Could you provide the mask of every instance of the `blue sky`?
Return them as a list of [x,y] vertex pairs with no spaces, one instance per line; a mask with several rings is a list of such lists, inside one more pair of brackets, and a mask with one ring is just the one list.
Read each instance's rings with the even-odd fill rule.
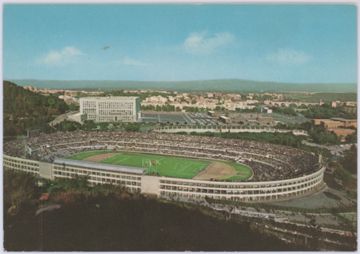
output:
[[5,79],[21,79],[26,78],[60,80],[189,80],[235,78],[268,81],[297,82],[356,82],[357,76],[356,7],[352,5],[203,5],[85,5],[12,5],[8,4],[4,6],[3,51],[3,74]]

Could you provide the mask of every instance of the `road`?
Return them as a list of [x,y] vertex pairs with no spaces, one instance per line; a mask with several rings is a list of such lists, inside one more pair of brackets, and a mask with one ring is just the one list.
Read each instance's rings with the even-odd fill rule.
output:
[[332,155],[339,155],[345,151],[350,149],[352,145],[352,144],[333,145],[328,146],[326,145],[321,145],[314,143],[308,142],[304,140],[303,139],[302,143],[309,146],[321,148],[329,150]]

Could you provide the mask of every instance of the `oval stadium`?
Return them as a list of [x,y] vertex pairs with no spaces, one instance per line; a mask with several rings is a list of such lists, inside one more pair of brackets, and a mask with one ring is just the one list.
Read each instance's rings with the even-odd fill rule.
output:
[[320,157],[303,150],[265,143],[235,139],[226,139],[215,137],[204,137],[185,135],[157,133],[86,131],[77,131],[73,132],[59,132],[10,141],[4,143],[4,169],[25,171],[46,179],[73,178],[77,176],[87,176],[90,184],[113,184],[120,185],[131,191],[167,198],[174,198],[201,199],[205,198],[220,199],[244,202],[258,202],[284,200],[291,199],[311,194],[324,188],[323,176],[325,168]]

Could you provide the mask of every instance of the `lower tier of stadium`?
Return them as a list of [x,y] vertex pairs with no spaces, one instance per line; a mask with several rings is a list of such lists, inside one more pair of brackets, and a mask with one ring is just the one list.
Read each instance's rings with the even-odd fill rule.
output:
[[[323,179],[325,168],[322,164],[321,158],[302,150],[256,142],[215,138],[194,137],[185,135],[106,132],[63,132],[65,133],[43,134],[28,139],[24,148],[24,141],[12,141],[4,144],[4,168],[10,170],[18,170],[28,172],[47,179],[68,178],[73,178],[77,176],[88,176],[89,182],[93,184],[119,184],[131,191],[154,195],[166,198],[174,198],[179,197],[193,199],[213,198],[245,202],[259,202],[291,199],[310,194],[323,189],[325,185]],[[95,150],[105,150],[117,153],[149,153],[157,155],[170,155],[196,159],[200,161],[209,160],[221,160],[244,164],[251,168],[253,175],[245,181],[245,179],[237,179],[233,181],[217,179],[205,180],[184,177],[183,178],[149,174],[144,167],[137,167],[126,165],[118,165],[110,164],[99,161],[74,160],[74,156],[79,153],[89,152]]]

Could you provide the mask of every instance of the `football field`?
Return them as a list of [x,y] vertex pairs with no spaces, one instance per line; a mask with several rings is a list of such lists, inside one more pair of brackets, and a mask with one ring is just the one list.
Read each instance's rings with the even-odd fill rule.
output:
[[[199,175],[206,178],[194,178],[197,179],[206,179],[207,169],[212,168],[211,178],[226,180],[239,181],[247,179],[252,175],[252,171],[248,166],[231,162],[222,162],[222,165],[226,165],[231,169],[224,173],[223,167],[218,169],[213,166],[220,163],[213,160],[199,159],[154,154],[126,152],[117,152],[102,150],[96,151],[86,151],[75,154],[69,157],[68,159],[83,160],[116,165],[130,166],[144,168],[146,169],[146,174],[153,174],[162,176],[191,179]],[[223,172],[217,177],[216,171]]]
[[186,158],[170,156],[166,156],[151,154],[125,153],[116,153],[115,155],[102,161],[102,163],[108,163],[113,164],[140,167],[147,168],[148,173],[157,173],[161,176],[167,176],[183,178],[188,178],[190,179],[196,175],[200,171],[206,167],[210,162],[205,160],[190,159]]

